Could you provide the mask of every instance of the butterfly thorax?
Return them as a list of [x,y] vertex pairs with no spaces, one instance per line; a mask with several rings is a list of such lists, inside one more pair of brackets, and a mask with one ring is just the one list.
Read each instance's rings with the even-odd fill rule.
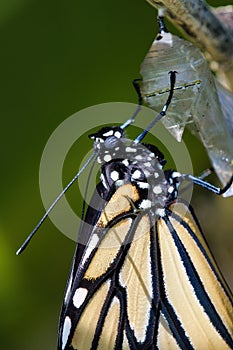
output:
[[166,162],[162,153],[155,146],[148,144],[136,143],[126,138],[123,131],[120,127],[105,127],[95,134],[89,136],[95,140],[94,147],[98,154],[98,161],[101,166],[101,181],[103,185],[107,190],[116,189],[128,183],[136,187],[139,194],[139,200],[134,204],[137,209],[142,210],[148,209],[157,216],[163,216],[166,205],[172,201],[177,195],[177,181],[172,176],[172,171],[167,177],[167,171],[164,172],[163,168]]

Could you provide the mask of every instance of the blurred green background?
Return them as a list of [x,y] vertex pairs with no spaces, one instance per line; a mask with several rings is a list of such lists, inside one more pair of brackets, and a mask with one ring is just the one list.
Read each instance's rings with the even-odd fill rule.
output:
[[[23,255],[16,257],[15,252],[44,212],[40,197],[38,178],[40,158],[47,140],[55,128],[65,119],[82,108],[101,103],[116,101],[137,103],[135,93],[130,82],[139,76],[139,67],[155,35],[156,28],[154,8],[142,0],[112,2],[104,0],[92,3],[78,0],[68,2],[37,0],[13,0],[9,2],[5,0],[0,4],[1,46],[1,163],[2,167],[1,176],[0,271],[0,348],[10,350],[56,349],[57,324],[65,286],[71,263],[75,244],[63,235],[48,221],[41,227],[40,232]],[[233,259],[232,210],[233,198],[223,199],[213,195],[202,189],[196,189],[193,202],[197,214],[211,246],[229,284],[233,287],[232,267]],[[210,165],[202,147],[197,140],[186,134],[186,139],[194,165],[194,173],[199,174]],[[78,168],[79,153],[75,156],[69,174],[74,174]],[[208,2],[214,5],[223,5],[231,2],[219,0]],[[215,177],[211,175],[210,181],[217,183]],[[92,147],[89,140],[85,147]],[[77,198],[77,205],[80,206],[81,200]]]

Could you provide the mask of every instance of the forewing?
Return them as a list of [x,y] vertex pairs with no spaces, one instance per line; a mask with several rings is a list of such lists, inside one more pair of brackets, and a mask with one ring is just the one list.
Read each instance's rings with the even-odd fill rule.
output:
[[149,348],[153,342],[155,319],[154,315],[156,307],[153,283],[156,271],[152,270],[151,259],[155,257],[155,245],[151,246],[151,238],[152,234],[149,214],[143,213],[134,213],[133,204],[140,198],[136,187],[131,184],[125,184],[116,190],[101,213],[90,235],[89,244],[82,252],[77,269],[73,268],[76,272],[72,279],[71,287],[62,313],[60,325],[60,341],[58,349],[86,349],[141,348]]

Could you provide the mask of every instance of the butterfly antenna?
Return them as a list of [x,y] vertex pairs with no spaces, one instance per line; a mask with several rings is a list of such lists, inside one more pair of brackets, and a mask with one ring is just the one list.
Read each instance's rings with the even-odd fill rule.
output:
[[165,116],[168,108],[171,102],[173,95],[175,85],[176,77],[176,71],[171,71],[169,72],[170,76],[170,92],[167,100],[162,110],[154,119],[142,133],[135,139],[133,143],[137,143],[136,144],[142,141],[142,140],[153,127],[161,118]]
[[139,81],[142,81],[142,79],[134,79],[133,81],[133,85],[136,92],[138,96],[138,104],[137,108],[133,114],[125,123],[121,125],[121,129],[124,129],[131,124],[134,123],[136,117],[141,110],[143,101],[141,93],[140,84],[139,86]]
[[18,255],[22,253],[28,245],[33,237],[45,220],[49,215],[58,202],[66,192],[73,184],[90,163],[93,159],[97,158],[98,152],[96,155],[95,151],[89,158],[80,170],[74,177],[67,185],[54,201],[48,209],[44,215],[38,223],[34,229],[27,238],[18,250],[17,249],[16,255]]

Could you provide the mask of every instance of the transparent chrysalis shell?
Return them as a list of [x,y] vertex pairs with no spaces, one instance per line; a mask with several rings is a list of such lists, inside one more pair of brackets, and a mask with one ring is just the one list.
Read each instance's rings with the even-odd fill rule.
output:
[[[219,178],[222,183],[226,184],[233,172],[233,95],[219,85],[216,87],[214,77],[209,68],[207,61],[198,48],[189,42],[167,32],[163,32],[158,34],[144,60],[141,66],[140,72],[143,78],[141,89],[144,101],[153,109],[159,113],[168,96],[169,90],[169,71],[173,70],[177,71],[176,80],[176,85],[171,105],[166,117],[161,120],[165,126],[178,141],[181,141],[183,132],[186,126],[199,137],[204,145]],[[233,194],[233,188],[226,192],[228,196]]]

